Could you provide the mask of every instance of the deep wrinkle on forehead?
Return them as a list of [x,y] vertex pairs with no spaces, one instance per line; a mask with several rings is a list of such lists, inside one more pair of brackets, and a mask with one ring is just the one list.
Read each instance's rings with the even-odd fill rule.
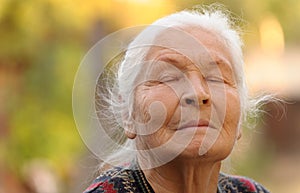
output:
[[[207,48],[210,47],[214,47],[215,51],[221,52],[228,60],[231,64],[232,62],[232,56],[228,48],[226,41],[223,36],[219,34],[215,31],[211,29],[207,29],[200,26],[192,25],[182,25],[184,26],[175,27],[178,29],[183,31],[188,34],[189,34],[197,41],[202,45]],[[217,47],[213,45],[218,45]]]
[[169,49],[161,49],[157,51],[156,51],[154,60],[158,61],[162,61],[173,65],[177,68],[184,72],[189,65],[194,65],[192,61],[185,56],[173,50]]
[[[158,44],[151,47],[146,56],[146,60],[163,61],[171,64],[183,72],[185,72],[189,67],[189,70],[194,69],[200,71],[204,75],[207,73],[211,75],[221,75],[225,81],[229,82],[236,87],[235,73],[234,75],[232,56],[224,38],[215,31],[191,24],[185,24],[187,25],[175,26],[165,29],[156,40]],[[189,37],[183,43],[181,39],[186,38],[185,36]],[[183,37],[176,37],[181,34]]]

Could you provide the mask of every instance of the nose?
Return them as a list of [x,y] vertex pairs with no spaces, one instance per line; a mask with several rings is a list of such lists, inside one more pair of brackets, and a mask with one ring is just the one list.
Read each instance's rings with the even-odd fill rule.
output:
[[193,106],[197,107],[205,105],[208,105],[210,102],[210,96],[208,93],[208,89],[205,83],[197,81],[199,83],[195,84],[193,83],[188,87],[191,87],[185,90],[187,91],[183,93],[181,100],[182,105],[185,106]]

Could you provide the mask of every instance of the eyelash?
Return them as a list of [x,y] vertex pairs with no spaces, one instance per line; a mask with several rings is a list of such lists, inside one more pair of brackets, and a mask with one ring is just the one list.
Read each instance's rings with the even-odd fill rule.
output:
[[160,78],[159,79],[160,83],[164,83],[168,82],[177,81],[179,80],[179,77],[174,75],[165,75]]
[[225,82],[222,78],[216,77],[206,77],[205,80],[208,81],[218,83],[224,83]]

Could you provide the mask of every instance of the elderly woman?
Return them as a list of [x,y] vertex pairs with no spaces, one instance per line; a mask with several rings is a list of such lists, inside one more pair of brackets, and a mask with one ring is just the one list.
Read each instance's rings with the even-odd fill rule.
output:
[[204,10],[199,11],[183,11],[170,15],[158,20],[141,32],[129,45],[123,58],[118,67],[114,88],[109,90],[110,95],[102,105],[108,108],[97,115],[103,120],[110,116],[105,116],[105,111],[111,110],[117,117],[113,121],[119,120],[121,127],[105,128],[111,137],[116,139],[119,148],[111,149],[111,155],[102,166],[102,173],[84,193],[108,192],[112,193],[125,192],[188,193],[214,193],[219,192],[242,193],[268,192],[265,188],[253,180],[243,177],[227,175],[220,171],[222,161],[229,156],[236,142],[241,137],[241,124],[249,108],[243,70],[243,58],[241,48],[242,44],[237,30],[233,29],[233,24],[225,13],[217,9]]

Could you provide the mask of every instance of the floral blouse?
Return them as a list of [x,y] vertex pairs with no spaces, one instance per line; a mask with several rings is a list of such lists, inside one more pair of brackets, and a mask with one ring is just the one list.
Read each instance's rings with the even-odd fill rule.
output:
[[[125,169],[121,167],[115,167],[103,173],[95,179],[93,183],[83,192],[86,193],[155,193],[148,181],[146,179],[141,169],[137,168],[133,169]],[[218,182],[218,186],[217,193],[270,193],[264,187],[253,180],[245,177],[228,175],[226,174],[220,173]]]

